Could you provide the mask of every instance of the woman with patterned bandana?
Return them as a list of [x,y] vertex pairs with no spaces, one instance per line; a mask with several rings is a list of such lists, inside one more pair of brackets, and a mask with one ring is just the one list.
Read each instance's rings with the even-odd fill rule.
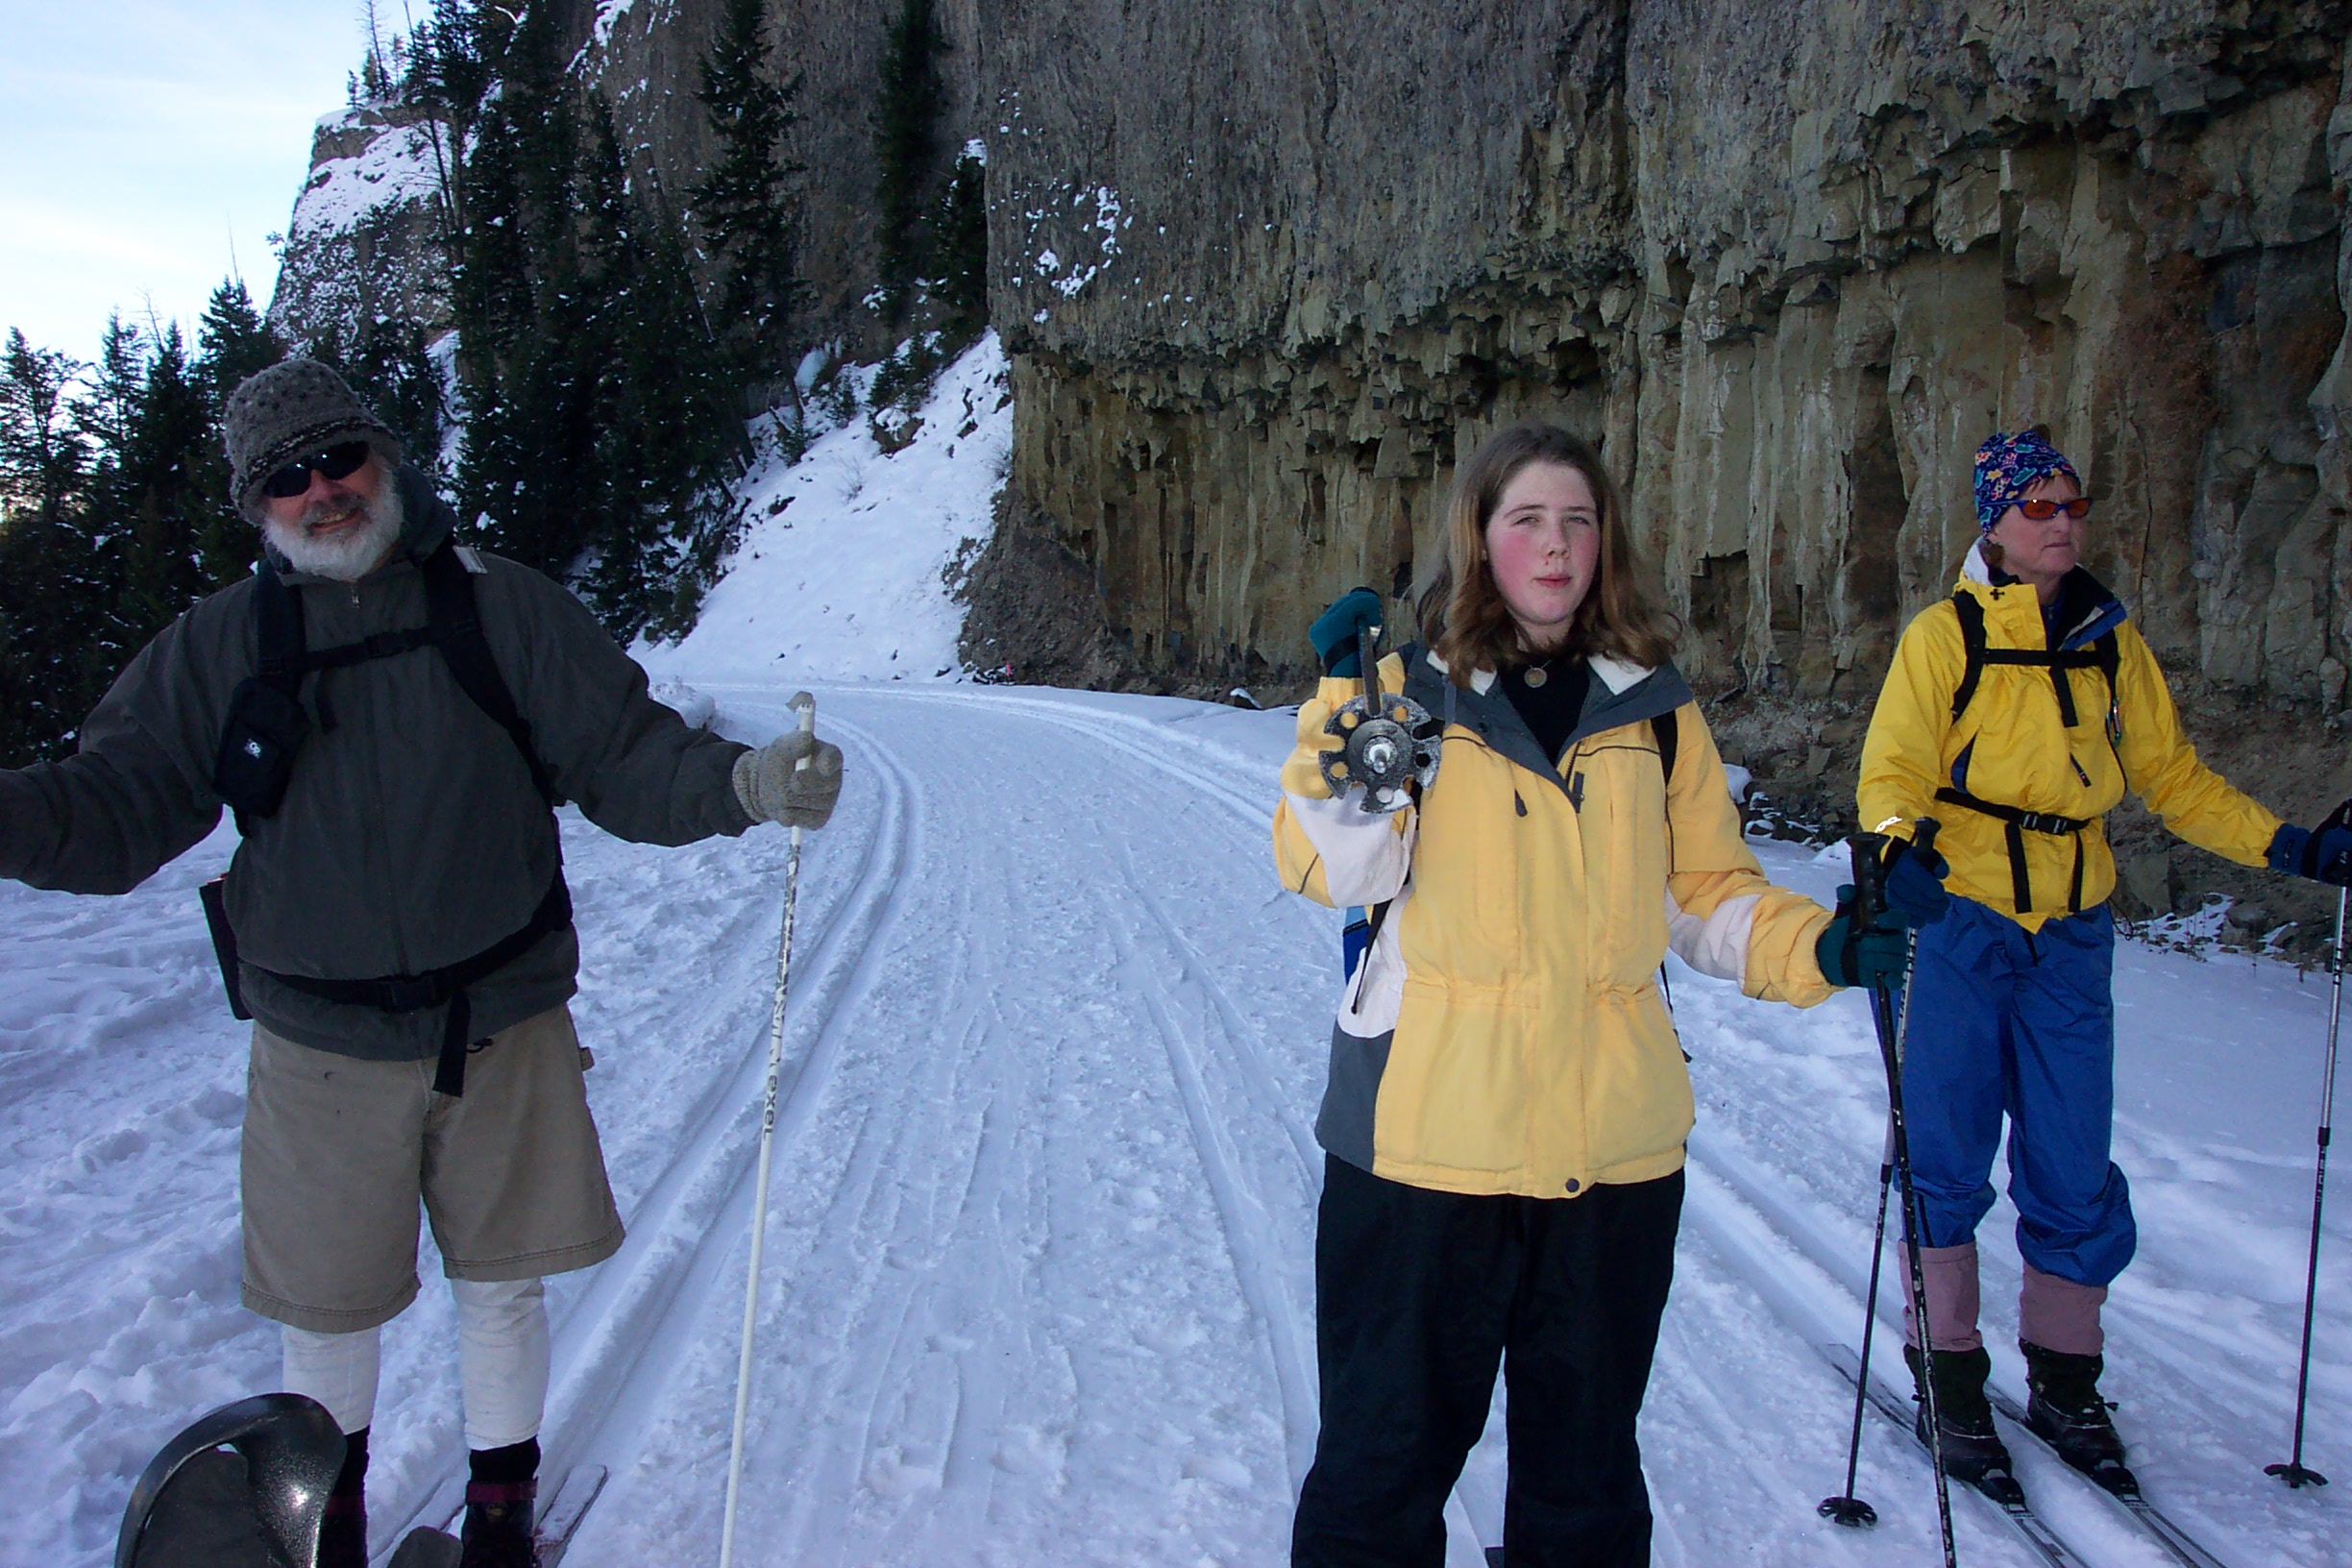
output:
[[[2203,766],[2181,730],[2163,673],[2119,600],[2078,563],[2089,499],[2073,467],[2038,429],[1988,438],[1973,465],[1980,537],[1970,549],[1951,597],[1925,609],[1904,631],[1871,723],[1858,785],[1859,821],[1899,838],[1923,815],[1939,819],[1950,897],[1924,876],[1890,879],[1890,894],[1921,922],[1903,1080],[1913,1174],[1923,1216],[1923,1253],[1941,1451],[1954,1478],[1979,1483],[2011,1469],[1984,1391],[1991,1362],[1979,1331],[1976,1229],[1996,1200],[1989,1173],[2008,1116],[2010,1185],[2023,1266],[2019,1331],[2029,1384],[2028,1423],[2072,1464],[2109,1486],[2129,1485],[2124,1449],[2097,1385],[2103,1367],[2102,1302],[2136,1248],[2126,1178],[2110,1159],[2114,1053],[2112,891],[2117,871],[2100,822],[2129,787],[2181,838],[2233,860],[2341,884],[2352,871],[2352,833],[2331,824],[2315,834],[2286,823]],[[1917,1380],[1923,1365],[1914,1310],[1905,1353]]]

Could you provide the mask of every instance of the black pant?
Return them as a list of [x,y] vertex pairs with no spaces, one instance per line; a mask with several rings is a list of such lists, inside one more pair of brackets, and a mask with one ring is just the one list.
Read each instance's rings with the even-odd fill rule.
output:
[[1330,1157],[1319,1213],[1315,1265],[1322,1424],[1313,1464],[1302,1486],[1292,1540],[1293,1568],[1434,1568],[1444,1560],[1443,1506],[1487,1419],[1498,1361],[1507,1377],[1508,1467],[1504,1549],[1507,1568],[1646,1568],[1652,1521],[1634,1430],[1671,1283],[1684,1176],[1598,1188],[1576,1200],[1448,1194],[1391,1182]]

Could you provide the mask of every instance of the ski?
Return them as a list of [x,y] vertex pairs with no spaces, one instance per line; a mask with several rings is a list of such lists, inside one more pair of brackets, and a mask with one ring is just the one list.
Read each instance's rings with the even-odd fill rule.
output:
[[[2113,1481],[2074,1470],[2130,1513],[2137,1524],[2146,1531],[2181,1568],[2228,1568],[2225,1563],[2186,1532],[2144,1497],[2128,1469]],[[2055,1456],[2057,1451],[2027,1425],[2024,1409],[2003,1392],[1989,1386],[1987,1392],[1996,1410],[2031,1439]]]
[[[2073,1553],[2035,1511],[2012,1480],[2009,1488],[1997,1491],[1954,1480],[1955,1483],[1978,1495],[1997,1507],[2050,1568],[2083,1568],[2083,1559]],[[1926,1443],[1920,1441],[1915,1411],[1875,1376],[1862,1388],[1870,1404],[1926,1452]],[[1857,1356],[1843,1344],[1822,1344],[1816,1348],[1851,1384],[1861,1381]]]
[[[552,1499],[540,1511],[535,1528],[536,1568],[557,1568],[582,1520],[602,1490],[609,1473],[604,1465],[584,1465],[568,1472]],[[387,1568],[458,1568],[462,1545],[454,1531],[421,1527],[412,1530],[401,1542],[387,1562]],[[453,1527],[461,1522],[461,1514],[449,1520]]]
[[541,1512],[536,1528],[538,1568],[557,1568],[586,1513],[600,1495],[609,1475],[606,1467],[600,1464],[576,1466],[567,1473],[551,1502]]

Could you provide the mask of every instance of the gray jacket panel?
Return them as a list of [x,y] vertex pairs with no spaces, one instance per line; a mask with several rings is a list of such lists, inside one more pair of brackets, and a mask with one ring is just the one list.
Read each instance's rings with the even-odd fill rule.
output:
[[[301,692],[317,724],[296,758],[284,803],[272,818],[255,820],[228,872],[227,906],[240,944],[246,999],[266,1028],[299,1043],[370,1059],[421,1059],[438,1050],[442,1011],[395,1015],[293,993],[254,968],[321,978],[371,978],[444,968],[486,948],[526,924],[558,869],[557,829],[510,737],[461,691],[439,650],[429,648],[309,675]],[[77,893],[124,893],[209,833],[222,812],[211,771],[232,695],[257,662],[251,578],[207,597],[140,651],[91,715],[73,758],[0,774],[0,876]],[[645,675],[566,588],[520,564],[483,553],[487,573],[471,578],[489,649],[561,793],[600,827],[632,842],[680,845],[750,825],[732,790],[732,764],[746,747],[693,729],[648,694]],[[286,574],[301,590],[307,646],[317,650],[427,624],[421,561],[450,532],[455,518],[412,469],[399,475],[410,521],[392,561],[355,585]],[[475,1034],[487,1035],[560,1003],[576,991],[577,943],[568,930],[551,936],[470,992]]]

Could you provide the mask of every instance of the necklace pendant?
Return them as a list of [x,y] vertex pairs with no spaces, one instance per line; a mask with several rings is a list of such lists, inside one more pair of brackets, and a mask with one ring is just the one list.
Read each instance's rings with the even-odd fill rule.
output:
[[1526,671],[1523,678],[1526,685],[1531,689],[1541,688],[1548,680],[1547,671],[1542,666],[1531,666]]

